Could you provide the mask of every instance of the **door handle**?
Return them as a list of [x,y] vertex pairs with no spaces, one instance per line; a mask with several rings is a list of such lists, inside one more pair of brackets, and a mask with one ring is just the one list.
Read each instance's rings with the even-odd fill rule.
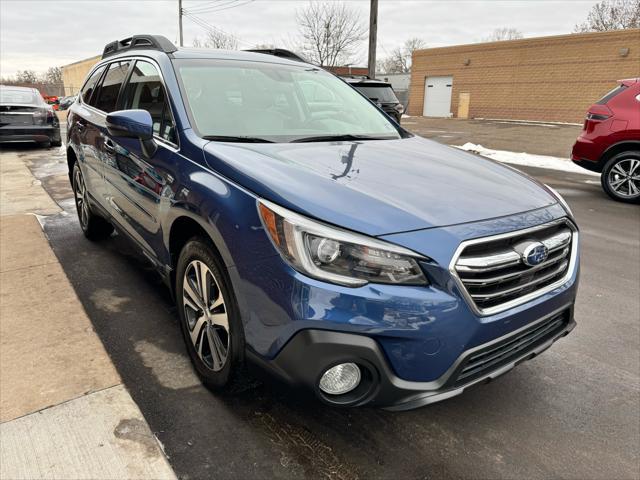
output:
[[113,141],[107,138],[107,139],[104,140],[104,146],[105,150],[109,152],[114,153],[116,149]]

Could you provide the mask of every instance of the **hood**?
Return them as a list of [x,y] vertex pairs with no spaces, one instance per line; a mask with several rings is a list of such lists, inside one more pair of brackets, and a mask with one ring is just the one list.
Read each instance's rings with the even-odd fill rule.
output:
[[336,225],[373,236],[477,221],[516,214],[548,206],[557,202],[542,186],[525,175],[490,160],[419,137],[381,141],[266,144],[237,144],[210,142],[204,148],[206,161],[216,171],[261,197],[302,214]]

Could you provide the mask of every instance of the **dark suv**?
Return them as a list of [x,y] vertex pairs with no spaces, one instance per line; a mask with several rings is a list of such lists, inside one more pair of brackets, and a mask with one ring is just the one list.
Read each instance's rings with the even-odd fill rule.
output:
[[261,53],[178,49],[164,37],[141,35],[107,45],[102,60],[91,71],[76,102],[69,108],[67,157],[81,228],[90,240],[105,238],[116,226],[156,268],[175,296],[183,337],[195,368],[206,385],[217,390],[235,384],[250,367],[312,392],[324,403],[346,406],[372,404],[399,409],[412,408],[460,394],[470,386],[493,379],[545,350],[574,327],[573,308],[578,283],[579,255],[578,231],[569,209],[558,194],[521,173],[488,160],[410,134],[342,80],[308,63]]
[[399,123],[404,112],[404,107],[397,97],[392,87],[389,83],[383,81],[360,77],[354,77],[344,76],[343,79],[369,99],[385,112]]

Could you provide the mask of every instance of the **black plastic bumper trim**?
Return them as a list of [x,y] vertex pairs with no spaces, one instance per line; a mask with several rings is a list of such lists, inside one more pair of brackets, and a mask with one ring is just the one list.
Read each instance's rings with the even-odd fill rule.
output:
[[[507,372],[520,363],[536,356],[548,348],[557,340],[567,335],[575,326],[572,305],[567,305],[544,317],[504,336],[464,352],[444,375],[436,380],[428,382],[407,381],[397,377],[390,367],[383,351],[375,340],[364,335],[313,329],[300,331],[291,339],[273,360],[268,360],[251,351],[247,351],[247,356],[252,365],[276,377],[293,388],[303,388],[311,391],[325,403],[338,406],[374,405],[391,410],[407,410],[433,403],[458,395],[471,386],[492,380]],[[470,355],[493,344],[518,335],[525,330],[564,311],[569,310],[567,322],[563,328],[540,344],[490,371],[461,385],[449,386],[448,382]],[[334,397],[324,394],[317,386],[321,375],[331,366],[347,362],[357,363],[368,375],[367,383],[350,394]]]

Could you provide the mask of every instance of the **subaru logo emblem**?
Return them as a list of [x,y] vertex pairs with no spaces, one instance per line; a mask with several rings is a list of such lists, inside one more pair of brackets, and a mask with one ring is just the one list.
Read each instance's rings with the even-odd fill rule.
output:
[[530,266],[535,266],[540,264],[544,262],[548,257],[548,249],[545,245],[540,242],[532,242],[525,246],[521,254],[521,257],[524,264]]

